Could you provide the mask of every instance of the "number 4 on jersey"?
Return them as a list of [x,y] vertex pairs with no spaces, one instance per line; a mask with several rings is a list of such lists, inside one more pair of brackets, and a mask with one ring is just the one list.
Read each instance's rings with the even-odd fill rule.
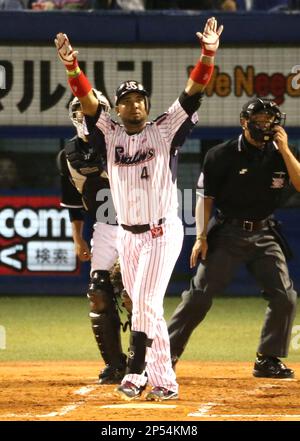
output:
[[151,176],[148,174],[148,170],[146,166],[144,166],[142,170],[141,177],[141,179],[147,179]]

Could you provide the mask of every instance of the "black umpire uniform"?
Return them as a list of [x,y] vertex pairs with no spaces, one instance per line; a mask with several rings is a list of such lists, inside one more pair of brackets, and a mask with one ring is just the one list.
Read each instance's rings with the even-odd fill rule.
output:
[[[106,200],[97,200],[97,194],[100,189],[110,189],[108,178],[102,166],[106,159],[88,157],[89,145],[76,135],[58,155],[58,166],[60,171],[62,192],[61,205],[68,208],[71,221],[84,221],[87,215],[94,224],[97,219],[97,210]],[[90,316],[92,328],[98,347],[106,366],[99,376],[99,384],[105,384],[119,383],[124,376],[126,365],[126,356],[122,350],[120,334],[120,328],[121,324],[113,287],[110,278],[109,271],[99,268],[92,272],[87,296],[90,300],[91,309]],[[105,222],[118,228],[115,219],[111,224],[108,216]],[[106,251],[102,243],[93,246],[103,246],[102,253]]]
[[[293,371],[285,366],[277,357],[287,357],[293,321],[296,310],[297,295],[289,276],[286,260],[289,255],[289,249],[279,229],[279,225],[272,216],[275,209],[281,205],[283,192],[290,183],[286,164],[271,136],[269,142],[262,143],[264,147],[260,149],[249,143],[244,134],[235,139],[216,146],[207,153],[204,164],[204,197],[214,198],[216,213],[209,223],[207,233],[208,250],[205,260],[200,263],[196,275],[192,278],[189,289],[183,292],[181,302],[175,311],[169,323],[169,329],[172,359],[174,364],[182,354],[190,336],[197,325],[204,319],[212,304],[213,295],[222,293],[229,283],[238,267],[243,263],[258,282],[268,303],[265,319],[261,334],[253,375],[262,377],[285,378],[293,377]],[[256,99],[244,106],[243,110],[250,108],[248,118],[261,110],[269,110],[269,101]],[[299,160],[299,152],[290,147],[295,157]],[[247,115],[244,111],[240,116]],[[275,111],[280,112],[277,106]]]

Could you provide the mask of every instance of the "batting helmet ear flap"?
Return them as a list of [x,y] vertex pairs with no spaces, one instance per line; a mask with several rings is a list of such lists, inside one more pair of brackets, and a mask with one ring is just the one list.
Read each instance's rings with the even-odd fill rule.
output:
[[148,96],[146,96],[144,97],[145,103],[145,107],[148,115],[150,113],[151,105],[151,104],[150,100]]

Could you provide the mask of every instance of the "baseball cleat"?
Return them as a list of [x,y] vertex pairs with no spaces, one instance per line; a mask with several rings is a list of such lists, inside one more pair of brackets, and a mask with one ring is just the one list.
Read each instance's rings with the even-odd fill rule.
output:
[[126,366],[123,368],[116,368],[109,365],[108,365],[100,372],[99,377],[98,383],[103,385],[104,384],[120,384],[125,374]]
[[154,387],[145,397],[147,401],[156,401],[173,400],[178,399],[178,393],[174,392],[171,391],[163,387]]
[[285,379],[294,378],[294,371],[286,366],[280,359],[276,357],[262,356],[257,356],[254,366],[253,375],[255,377],[261,377],[272,378]]
[[138,399],[145,388],[146,387],[139,387],[128,381],[127,381],[123,384],[122,384],[115,389],[115,391],[119,397],[127,401]]

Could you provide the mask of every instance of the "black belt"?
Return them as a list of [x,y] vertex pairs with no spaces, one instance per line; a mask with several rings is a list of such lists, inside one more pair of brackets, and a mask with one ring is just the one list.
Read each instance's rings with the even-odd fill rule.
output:
[[[153,228],[150,224],[134,225],[127,225],[121,224],[122,228],[133,233],[134,234],[140,234],[148,231],[152,229]],[[164,223],[166,219],[165,218],[161,218],[155,225],[160,225]]]
[[232,225],[241,227],[244,230],[249,232],[258,231],[268,226],[268,223],[269,219],[257,220],[252,220],[252,221],[240,219],[235,219],[225,218],[225,223],[228,223]]

